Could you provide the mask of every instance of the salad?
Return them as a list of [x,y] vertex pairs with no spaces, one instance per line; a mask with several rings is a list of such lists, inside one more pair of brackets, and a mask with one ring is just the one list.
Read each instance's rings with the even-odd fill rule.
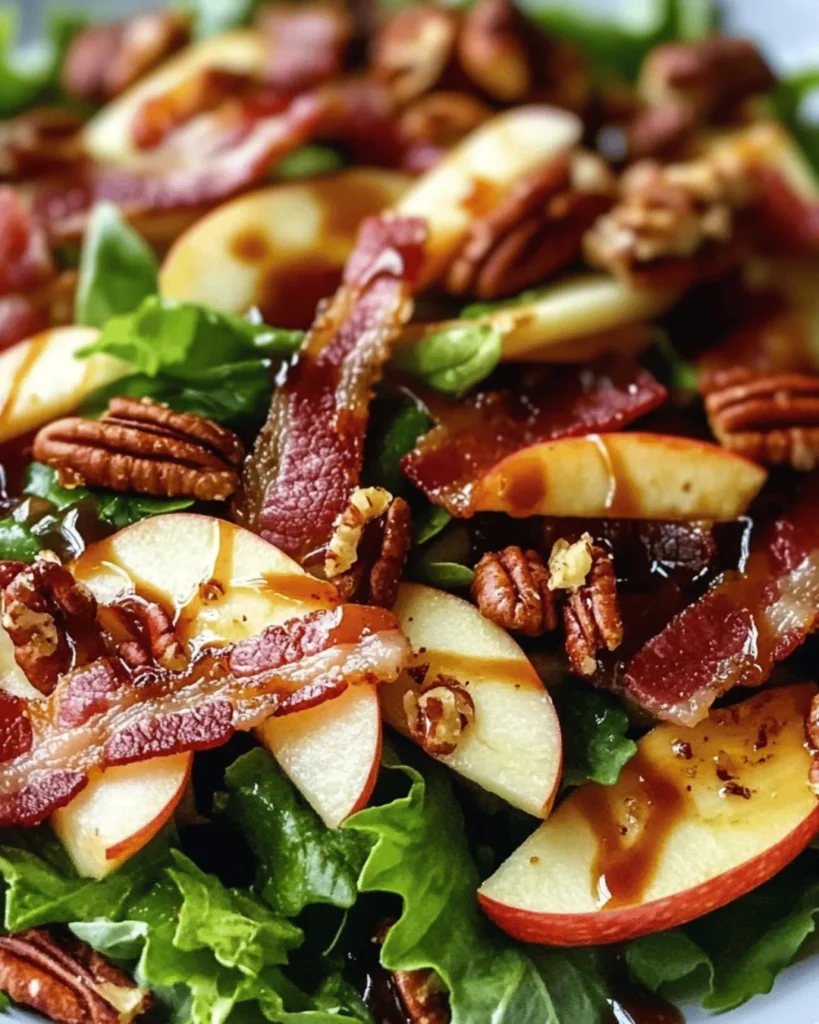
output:
[[805,110],[819,73],[778,77],[754,42],[727,36],[708,1],[654,0],[620,23],[545,4],[519,10],[506,0],[451,6],[188,0],[187,4],[102,24],[57,11],[37,60],[15,58],[13,15],[3,13],[0,60],[0,898],[0,1015],[20,1006],[61,1024],[342,1024],[679,1024],[686,1005],[722,1012],[770,990],[779,972],[807,952],[819,912],[819,699],[815,631],[819,621],[819,137]]

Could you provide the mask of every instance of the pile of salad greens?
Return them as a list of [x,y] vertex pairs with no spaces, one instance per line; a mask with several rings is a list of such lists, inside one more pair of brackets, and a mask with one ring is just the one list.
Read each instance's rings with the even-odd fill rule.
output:
[[[123,867],[100,882],[79,878],[50,829],[0,831],[0,899],[7,931],[59,924],[130,971],[155,994],[154,1020],[205,1024],[272,1022],[312,1024],[373,1020],[361,994],[381,970],[434,969],[449,989],[453,1024],[589,1024],[610,1019],[612,986],[624,977],[668,998],[700,1001],[707,1010],[724,1011],[770,989],[778,972],[793,961],[815,929],[819,912],[819,851],[810,849],[767,884],[726,907],[682,928],[641,938],[620,948],[559,950],[518,944],[489,924],[477,907],[476,888],[539,822],[485,794],[478,795],[439,766],[402,744],[390,746],[372,805],[330,831],[305,802],[266,752],[243,739],[197,759],[194,775],[199,813],[166,829]],[[82,355],[105,352],[129,363],[130,374],[94,397],[84,413],[101,412],[110,394],[151,397],[229,425],[250,439],[264,418],[275,373],[296,353],[303,335],[201,306],[160,298],[155,255],[109,205],[96,209],[81,256],[76,322],[101,328],[101,335]],[[641,5],[643,14],[616,22],[587,17],[570,7],[531,4],[528,12],[550,30],[583,46],[600,76],[634,77],[646,53],[661,40],[695,38],[714,30],[717,15],[709,0],[655,0]],[[110,532],[148,516],[186,508],[190,503],[59,487],[53,470],[33,463],[26,474],[25,501],[0,522],[0,558],[30,561],[83,515]],[[610,695],[565,683],[554,695],[566,742],[564,788],[590,780],[610,786],[636,750],[626,713]],[[428,385],[457,397],[489,375],[500,358],[500,339],[471,321],[468,309],[461,326],[426,339],[400,367]],[[13,57],[14,18],[7,10],[0,19],[0,115],[10,115],[56,94],[60,56],[80,21],[66,16],[54,19],[52,39],[40,65],[22,70]],[[412,577],[455,590],[470,584],[462,534],[447,513],[415,499]],[[408,400],[386,403],[367,458],[366,480],[401,494],[399,461],[431,423],[424,410]],[[779,83],[775,106],[819,171],[819,130],[803,120],[804,100],[819,84],[819,72],[808,72]],[[187,0],[201,37],[247,22],[255,0]],[[331,167],[335,153],[312,146],[288,161],[287,177],[310,175]],[[382,922],[395,921],[380,949],[372,939]]]

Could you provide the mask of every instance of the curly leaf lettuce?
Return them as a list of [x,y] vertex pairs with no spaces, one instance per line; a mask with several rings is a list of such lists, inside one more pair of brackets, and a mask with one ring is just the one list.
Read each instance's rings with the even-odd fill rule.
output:
[[637,744],[626,735],[629,728],[629,719],[620,702],[610,694],[587,687],[578,687],[567,683],[555,688],[551,693],[560,719],[564,741],[564,759],[563,784],[573,786],[589,781],[610,785],[616,784],[623,766],[637,753]]

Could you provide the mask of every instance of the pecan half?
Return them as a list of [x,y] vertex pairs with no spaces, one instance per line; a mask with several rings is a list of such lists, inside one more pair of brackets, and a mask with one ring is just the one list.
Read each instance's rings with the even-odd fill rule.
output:
[[584,252],[590,264],[604,268],[632,283],[659,282],[666,278],[688,284],[723,267],[737,235],[737,214],[749,207],[754,197],[753,180],[739,160],[730,158],[727,153],[709,158],[664,167],[652,161],[644,161],[634,165],[621,178],[619,200],[611,210],[599,218],[584,238]]
[[178,13],[170,11],[153,11],[122,21],[94,25],[80,33],[70,44],[62,70],[62,83],[67,92],[77,98],[91,102],[104,102],[117,95],[186,42],[189,34],[187,19]]
[[61,675],[78,662],[90,661],[102,655],[105,649],[104,639],[96,621],[97,605],[93,596],[49,551],[39,554],[33,565],[12,569],[20,563],[0,563],[0,580],[7,580],[2,593],[2,623],[12,641],[16,662],[34,687],[44,694],[52,693]]
[[464,92],[442,90],[430,93],[414,101],[400,116],[399,129],[401,137],[409,143],[422,143],[439,150],[448,150],[491,116],[493,112],[486,104]]
[[429,753],[435,755],[448,755],[454,752],[465,729],[474,721],[475,715],[474,701],[466,688],[455,678],[440,674],[431,686],[419,694],[413,690],[408,690],[403,697],[405,715],[411,736]]
[[616,580],[611,555],[603,548],[594,544],[591,548],[591,566],[585,583],[572,591],[569,595],[563,610],[566,648],[572,670],[580,676],[592,676],[596,670],[596,652],[602,648],[614,651],[623,640],[623,625],[618,601]]
[[[114,605],[107,606],[101,611],[108,624],[114,617],[125,635],[117,638],[117,653],[131,669],[154,665],[173,671],[179,671],[185,668],[188,662],[186,651],[176,634],[173,620],[166,610],[156,603],[139,599],[126,599]],[[119,631],[108,626],[112,634]]]
[[226,500],[239,486],[239,469],[244,456],[243,445],[233,432],[205,418],[186,413],[176,413],[164,405],[150,400],[119,397],[111,400],[108,410],[99,421],[73,417],[56,421],[37,433],[33,448],[34,458],[56,468],[61,485],[68,487],[85,485],[166,497],[190,497],[205,501]]
[[535,637],[558,627],[557,596],[549,587],[550,573],[537,552],[530,550],[524,551],[518,546],[510,546],[498,552],[485,554],[475,568],[475,577],[472,584],[472,595],[483,615],[504,629]]
[[555,161],[527,176],[490,214],[474,219],[462,248],[449,268],[445,282],[448,292],[457,295],[472,294],[483,300],[491,300],[518,293],[525,288],[543,281],[579,254],[584,234],[600,214],[611,205],[614,188],[613,178],[601,160],[592,154],[579,152]]
[[705,405],[712,431],[719,442],[728,449],[765,464],[790,464],[795,470],[812,471],[819,463],[819,376],[799,373],[757,374],[747,371],[739,374],[731,374],[711,379],[712,389],[705,396]]
[[[383,972],[387,983],[384,994],[387,1001],[395,1007],[370,1004],[370,1009],[377,1014],[380,1024],[383,1015],[386,1024],[388,1011],[403,1012],[407,1019],[407,1024],[449,1024],[451,1017],[447,989],[439,975],[433,971],[425,969],[390,972],[378,964],[378,972]],[[378,946],[383,945],[394,922],[386,919],[377,929],[372,941]]]
[[359,540],[354,563],[334,579],[343,600],[392,608],[396,601],[400,579],[409,549],[411,534],[411,509],[403,498],[393,498],[385,511],[364,526]]
[[775,75],[756,46],[748,40],[715,36],[701,41],[669,44],[657,47],[649,54],[641,70],[638,88],[641,95],[650,105],[661,106],[685,104],[698,118],[725,117],[749,97],[768,92],[776,85]]
[[75,939],[63,938],[59,941],[43,929],[35,929],[0,938],[0,991],[6,992],[15,1002],[32,1007],[59,1024],[130,1024],[149,1009],[151,1001],[150,995],[93,949]]
[[375,38],[371,54],[371,66],[376,79],[387,85],[398,103],[407,103],[439,85],[452,60],[461,21],[457,12],[445,9],[433,3],[417,3],[404,8],[391,18]]

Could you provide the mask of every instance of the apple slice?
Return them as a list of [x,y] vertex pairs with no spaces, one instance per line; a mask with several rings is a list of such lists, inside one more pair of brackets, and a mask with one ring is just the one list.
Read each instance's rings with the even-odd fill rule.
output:
[[493,466],[475,485],[471,506],[476,511],[499,511],[519,518],[533,515],[681,520],[697,519],[732,520],[743,513],[765,482],[766,471],[754,463],[713,444],[676,436],[626,432],[603,434],[545,442],[522,449]]
[[410,179],[396,172],[359,168],[301,183],[273,185],[226,203],[197,222],[172,247],[161,270],[160,287],[163,295],[173,299],[205,303],[242,314],[254,306],[260,309],[266,321],[284,327],[306,328],[312,321],[318,301],[330,295],[340,283],[343,267],[351,251],[362,219],[389,206],[405,191]]
[[[193,649],[233,642],[258,633],[267,627],[338,603],[336,587],[307,575],[296,562],[257,536],[231,523],[193,514],[181,513],[147,519],[89,548],[71,567],[76,577],[86,583],[101,603],[111,603],[133,593],[163,605],[175,619],[177,635]],[[325,822],[333,827],[367,802],[376,780],[380,760],[382,731],[375,686],[360,686],[318,708],[277,719],[258,736],[280,760],[284,770]]]
[[51,825],[81,876],[99,879],[112,872],[149,842],[172,816],[187,787],[193,760],[193,754],[183,753],[139,763],[111,768],[94,778],[76,798],[52,816]]
[[[538,817],[548,816],[559,781],[562,759],[562,741],[559,723],[551,699],[527,657],[510,635],[482,616],[476,607],[448,593],[415,584],[402,584],[394,611],[414,650],[412,666],[394,683],[379,693],[386,722],[405,735],[410,735],[402,697],[408,691],[432,688],[441,674],[455,679],[467,689],[475,705],[475,721],[466,727],[453,754],[437,758],[457,772],[515,806]],[[420,671],[424,682],[416,682]]]
[[96,389],[131,372],[128,364],[107,355],[96,355],[84,361],[76,358],[77,351],[95,341],[99,333],[96,329],[79,326],[53,328],[18,343],[0,354],[0,443],[18,437],[72,411]]
[[[550,361],[550,350],[555,348],[555,362],[565,362],[573,344],[591,336],[603,339],[603,346],[589,346],[592,353],[618,350],[618,330],[649,320],[670,308],[680,295],[676,291],[645,288],[635,289],[604,274],[586,274],[537,290],[524,302],[513,302],[474,318],[474,322],[495,328],[502,338],[503,360],[527,360],[533,357],[542,362]],[[462,326],[463,320],[409,325],[402,333],[399,344],[410,344],[458,324]],[[588,350],[582,350],[575,362],[588,357]],[[629,336],[623,335],[624,348],[628,348]]]
[[134,144],[133,127],[137,115],[145,101],[167,94],[193,80],[197,74],[207,69],[216,68],[260,78],[263,74],[267,52],[264,36],[261,32],[249,30],[236,30],[204,40],[187,47],[176,56],[164,62],[158,69],[144,77],[107,105],[86,124],[82,136],[85,150],[93,160],[105,163],[126,164],[139,158],[139,151]]
[[595,944],[621,941],[682,924],[735,899],[773,876],[809,844],[819,828],[819,801],[807,782],[812,758],[804,743],[804,720],[817,687],[808,683],[758,693],[741,704],[715,711],[692,730],[663,724],[639,741],[638,752],[612,788],[589,783],[573,793],[555,812],[483,885],[478,896],[485,911],[496,924],[518,939],[555,945]]
[[423,175],[396,204],[395,209],[399,215],[424,217],[428,222],[429,234],[423,278],[426,284],[433,282],[447,266],[476,216],[486,214],[495,207],[511,185],[531,171],[567,154],[580,142],[584,128],[578,117],[566,111],[543,105],[518,107],[495,116],[472,132],[429,171]]

